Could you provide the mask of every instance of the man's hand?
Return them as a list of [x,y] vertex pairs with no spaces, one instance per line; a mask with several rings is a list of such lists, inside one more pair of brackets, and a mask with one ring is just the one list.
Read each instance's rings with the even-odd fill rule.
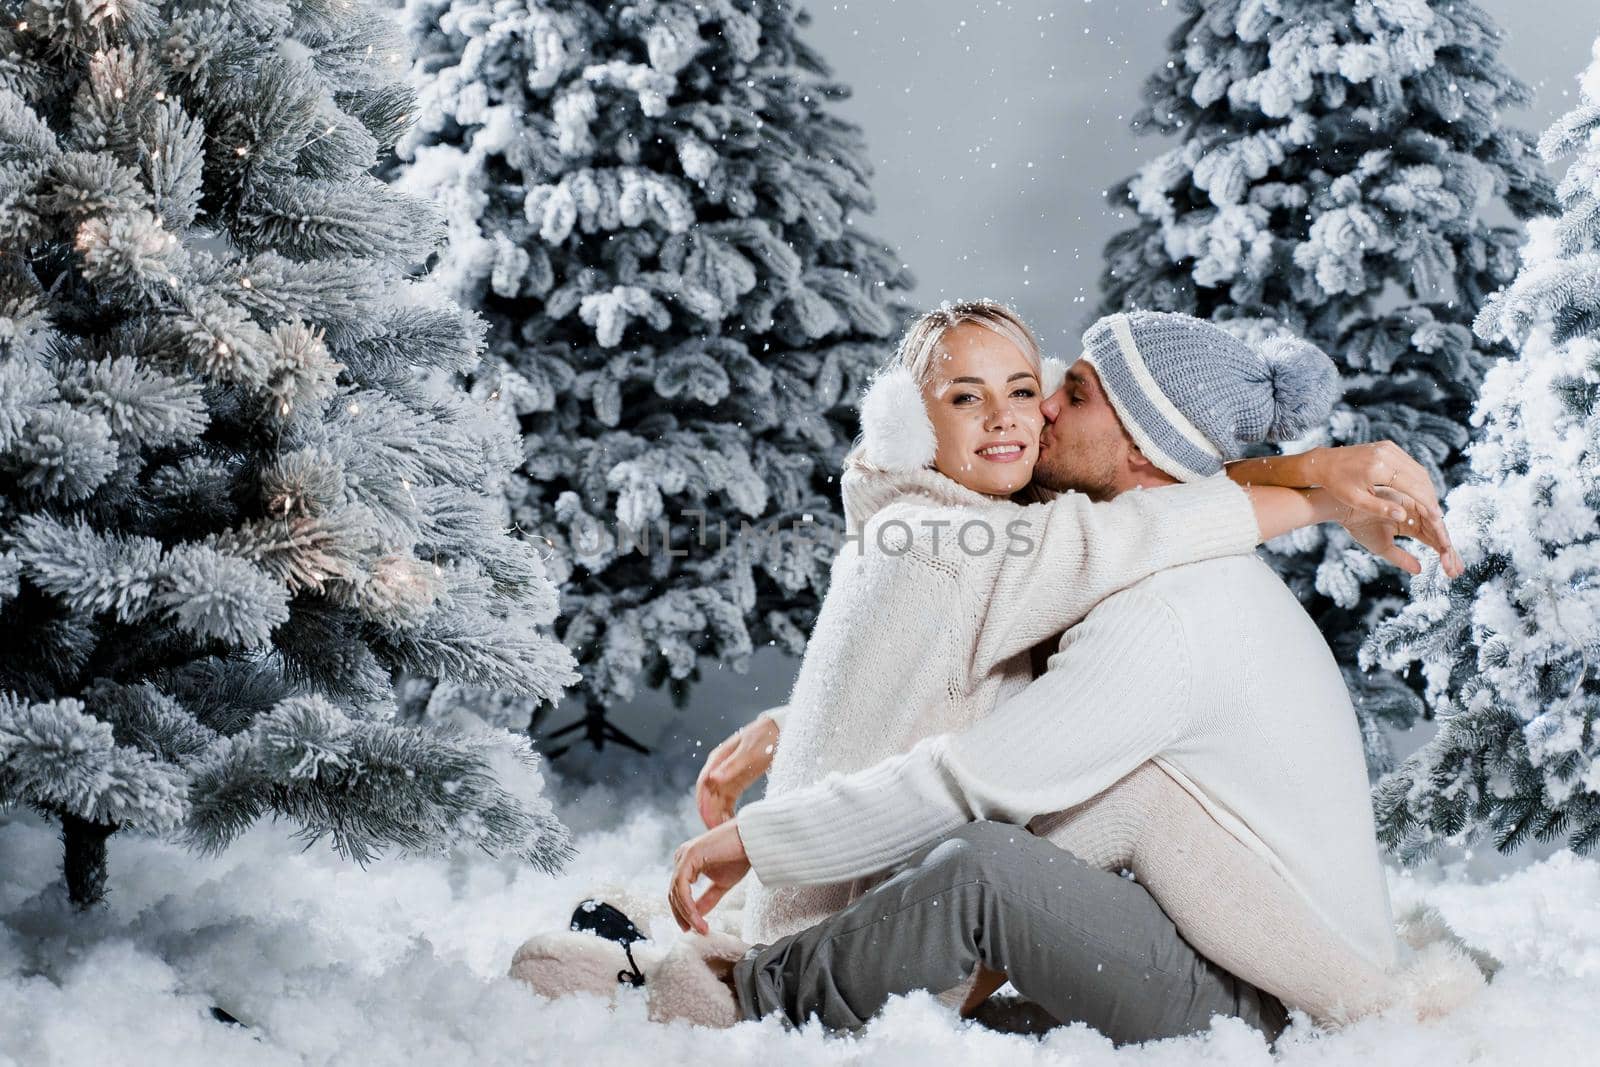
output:
[[708,756],[695,784],[695,796],[700,816],[708,828],[716,827],[732,817],[738,799],[747,788],[766,773],[772,761],[779,734],[777,722],[763,714],[715,747]]
[[[669,904],[681,930],[704,934],[710,931],[704,917],[749,871],[751,866],[738,832],[736,820],[726,821],[679,847],[674,854],[674,870],[669,890]],[[698,899],[692,897],[693,884],[703,875],[712,883]]]

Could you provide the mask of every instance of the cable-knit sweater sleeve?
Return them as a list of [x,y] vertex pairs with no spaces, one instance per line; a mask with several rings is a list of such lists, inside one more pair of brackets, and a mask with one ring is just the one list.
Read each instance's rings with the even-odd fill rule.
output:
[[1081,493],[1065,493],[1046,504],[1026,507],[1012,523],[995,558],[998,563],[974,651],[973,677],[984,677],[995,665],[1078,623],[1101,600],[1167,568],[1252,551],[1259,542],[1259,529],[1248,493],[1223,475],[1191,483],[1123,492],[1109,502],[1094,502]]
[[1045,674],[964,731],[925,738],[909,751],[849,775],[832,774],[811,786],[747,805],[735,819],[754,871],[765,885],[830,883],[871,874],[904,862],[920,849],[971,820],[990,819],[1023,825],[1039,814],[1066,809],[1100,792],[1138,765],[1167,748],[1185,730],[1191,673],[1183,632],[1171,608],[1155,596],[1133,589],[1107,599],[1064,639]]

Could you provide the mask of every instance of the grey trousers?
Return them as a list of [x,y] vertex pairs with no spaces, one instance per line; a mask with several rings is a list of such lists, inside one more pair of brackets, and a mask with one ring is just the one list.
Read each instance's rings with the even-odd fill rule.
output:
[[969,824],[915,855],[888,879],[830,918],[767,946],[755,946],[735,965],[733,976],[741,1015],[748,1020],[779,1012],[792,1026],[815,1016],[829,1029],[850,1030],[863,1026],[891,996],[922,988],[937,993],[959,984],[980,962],[1006,974],[1019,992],[1061,1023],[1083,1021],[1119,1044],[1177,1036],[1205,1029],[1214,1013],[1242,1018],[1274,1042],[1287,1024],[1287,1012],[1277,999],[1232,976],[1194,951],[1145,888],[1112,872],[1092,868],[1068,852],[1016,825],[982,821]]

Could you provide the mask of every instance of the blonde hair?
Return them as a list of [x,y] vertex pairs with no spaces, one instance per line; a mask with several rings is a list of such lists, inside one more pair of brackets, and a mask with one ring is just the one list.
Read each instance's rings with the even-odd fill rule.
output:
[[[942,353],[945,334],[958,325],[972,323],[990,330],[1013,344],[1026,358],[1042,381],[1043,354],[1036,336],[1018,313],[1007,305],[990,299],[983,298],[974,300],[946,301],[922,314],[909,325],[899,342],[894,354],[878,373],[900,368],[906,369],[920,389],[933,378],[937,357]],[[864,459],[862,442],[859,436],[844,461],[846,468],[875,469]]]
[[1042,368],[1042,353],[1038,340],[1019,314],[1005,304],[989,299],[947,301],[926,312],[911,323],[902,337],[896,352],[884,369],[903,367],[909,371],[919,387],[926,386],[933,376],[935,357],[942,352],[942,342],[947,331],[961,324],[972,323],[988,329],[1009,341],[1022,352],[1038,373]]

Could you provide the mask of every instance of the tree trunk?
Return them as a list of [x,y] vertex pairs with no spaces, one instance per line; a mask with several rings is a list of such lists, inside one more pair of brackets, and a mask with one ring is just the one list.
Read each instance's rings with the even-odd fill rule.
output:
[[87,910],[104,901],[106,890],[107,868],[107,840],[118,827],[92,822],[70,814],[62,814],[62,839],[64,847],[64,873],[70,900],[78,910]]

